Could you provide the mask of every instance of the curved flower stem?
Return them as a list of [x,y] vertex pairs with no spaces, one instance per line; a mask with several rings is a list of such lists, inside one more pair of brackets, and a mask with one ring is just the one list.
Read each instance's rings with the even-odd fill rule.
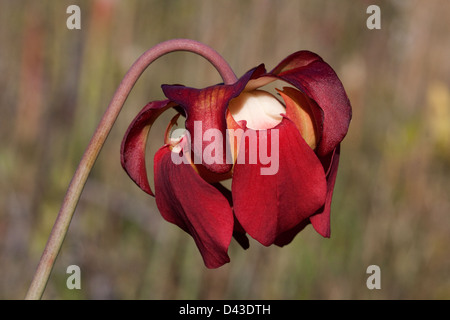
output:
[[237,81],[237,78],[229,65],[215,50],[203,44],[196,41],[185,39],[173,39],[161,43],[149,49],[141,56],[136,61],[131,67],[123,79],[115,93],[91,140],[85,152],[71,181],[59,212],[50,235],[25,299],[40,299],[43,293],[55,261],[61,247],[77,204],[89,174],[101,149],[131,90],[138,79],[145,69],[156,59],[170,52],[177,51],[188,51],[201,55],[213,64],[220,74],[223,79],[225,84],[231,84]]

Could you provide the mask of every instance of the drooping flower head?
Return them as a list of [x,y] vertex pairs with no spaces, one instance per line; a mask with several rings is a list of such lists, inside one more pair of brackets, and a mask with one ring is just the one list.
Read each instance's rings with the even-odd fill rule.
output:
[[[179,85],[162,85],[167,100],[149,102],[131,123],[122,142],[121,159],[123,167],[134,182],[143,190],[156,198],[156,203],[164,219],[175,224],[192,236],[208,268],[215,268],[229,262],[228,247],[233,236],[245,248],[249,247],[247,234],[264,245],[286,246],[306,226],[311,223],[315,230],[324,237],[330,237],[330,208],[340,155],[340,144],[347,133],[351,117],[351,106],[342,84],[333,69],[317,55],[308,51],[299,51],[287,57],[269,73],[262,64],[252,69],[232,84],[217,84],[200,90]],[[154,193],[149,184],[145,162],[145,152],[148,133],[155,120],[170,107],[178,111],[177,116],[169,123],[164,143],[154,156]],[[174,137],[170,131],[180,115],[185,117],[185,132],[179,137]],[[275,81],[283,84],[276,95],[264,90],[264,86]],[[231,191],[224,187],[219,181],[232,178]]]

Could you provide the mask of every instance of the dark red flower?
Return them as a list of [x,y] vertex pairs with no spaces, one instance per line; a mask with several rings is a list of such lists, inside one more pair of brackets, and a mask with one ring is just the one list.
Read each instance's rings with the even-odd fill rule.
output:
[[[332,68],[317,55],[307,51],[299,51],[289,56],[270,72],[261,65],[249,71],[232,85],[217,84],[200,90],[179,85],[162,85],[167,100],[151,102],[145,106],[129,126],[122,143],[121,160],[125,170],[141,189],[156,198],[156,203],[164,219],[177,225],[193,237],[208,268],[215,268],[229,262],[228,249],[232,236],[244,247],[248,247],[247,234],[266,246],[273,244],[280,246],[286,245],[309,223],[324,237],[330,237],[330,205],[339,162],[340,144],[347,132],[351,118],[351,107],[343,86]],[[165,143],[157,152],[154,159],[154,194],[149,184],[145,163],[145,152],[148,133],[156,118],[171,107],[180,112],[169,124],[165,137]],[[185,117],[185,132],[177,140],[170,132],[180,113]],[[286,83],[278,92],[283,101],[260,88],[276,80]],[[232,177],[231,192],[219,182]]]

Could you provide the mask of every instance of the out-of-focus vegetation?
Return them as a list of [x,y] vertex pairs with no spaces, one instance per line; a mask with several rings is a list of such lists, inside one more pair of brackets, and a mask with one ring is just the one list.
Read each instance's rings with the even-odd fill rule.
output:
[[[365,299],[450,298],[450,24],[450,2],[446,0],[408,1],[240,0],[64,1],[0,0],[0,299],[22,299],[29,285],[71,177],[92,134],[122,77],[138,56],[151,46],[171,38],[191,38],[212,46],[226,58],[238,76],[262,62],[270,69],[290,53],[304,48],[316,52],[335,69],[344,84],[353,106],[353,118],[348,136],[344,141],[332,208],[332,236],[324,240],[309,225],[289,246],[267,248],[252,240],[250,250],[244,251],[233,241],[229,251],[232,262],[217,270],[206,269],[192,239],[178,228],[162,220],[153,199],[136,187],[120,167],[119,150],[122,137],[133,116],[149,101],[163,98],[160,83],[179,83],[202,88],[222,80],[204,58],[188,53],[173,53],[158,60],[143,75],[132,92],[90,176],[44,295],[48,299],[195,299],[199,298],[236,299],[291,299],[320,298]],[[382,30],[368,30],[366,8],[374,2],[381,7]],[[82,290],[68,290],[66,268],[73,263],[81,267]],[[159,120],[151,135],[148,152],[153,154],[161,144],[168,115]],[[81,7],[81,30],[68,30],[66,9],[71,3]],[[366,269],[371,263],[381,267],[381,290],[368,290]]]

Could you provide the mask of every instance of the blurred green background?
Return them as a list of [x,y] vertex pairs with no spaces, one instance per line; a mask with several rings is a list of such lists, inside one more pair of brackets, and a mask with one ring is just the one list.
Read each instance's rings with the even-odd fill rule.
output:
[[[222,81],[208,61],[191,53],[173,53],[158,60],[145,72],[133,90],[108,139],[89,178],[43,298],[56,299],[450,299],[450,40],[450,2],[446,0],[417,1],[287,0],[192,0],[64,1],[0,0],[0,299],[22,299],[25,295],[70,180],[86,146],[121,79],[134,61],[147,49],[164,40],[183,37],[201,41],[213,47],[226,58],[238,76],[262,62],[269,70],[290,53],[303,49],[316,52],[335,69],[346,89],[353,106],[353,118],[348,135],[344,141],[332,208],[332,236],[325,240],[309,226],[288,246],[267,248],[252,240],[250,250],[244,251],[233,241],[228,251],[232,262],[216,270],[206,269],[192,239],[178,228],[162,219],[153,199],[136,187],[121,168],[119,154],[121,140],[128,125],[140,109],[149,101],[164,98],[159,86],[164,83],[181,83],[189,86],[204,87]],[[159,119],[151,135],[148,153],[154,153],[161,145],[168,116]],[[81,7],[81,30],[66,29],[67,8],[71,3]],[[81,267],[81,290],[68,290],[66,268],[73,263]],[[381,30],[368,30],[366,9],[372,3],[381,7]],[[368,290],[366,268],[373,264],[381,267],[381,290]]]

